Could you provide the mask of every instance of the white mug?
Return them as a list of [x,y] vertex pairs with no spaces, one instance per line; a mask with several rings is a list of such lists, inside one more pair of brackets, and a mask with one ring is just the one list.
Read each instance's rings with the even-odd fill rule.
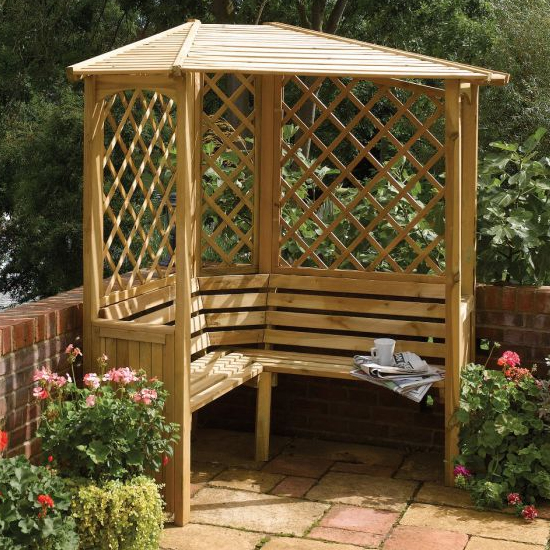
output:
[[374,339],[374,346],[371,350],[371,357],[376,360],[379,365],[386,366],[391,366],[393,363],[393,357],[396,341],[392,339],[387,338]]

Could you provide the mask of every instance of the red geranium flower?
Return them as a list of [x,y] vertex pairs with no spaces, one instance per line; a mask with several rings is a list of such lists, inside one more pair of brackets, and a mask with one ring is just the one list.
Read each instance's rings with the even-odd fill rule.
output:
[[168,456],[164,456],[162,462],[163,466],[166,466],[169,462],[169,458]]
[[8,434],[7,432],[3,431],[0,430],[0,452],[2,452],[7,448],[9,439]]
[[528,520],[529,521],[534,520],[537,516],[538,518],[538,512],[536,508],[532,505],[529,505],[524,507],[521,513],[524,519]]
[[522,500],[520,495],[517,493],[510,493],[507,498],[508,504],[513,506],[522,504]]
[[520,364],[520,358],[518,354],[514,352],[510,351],[505,351],[502,356],[498,359],[497,363],[499,366],[503,366],[507,365],[513,368]]

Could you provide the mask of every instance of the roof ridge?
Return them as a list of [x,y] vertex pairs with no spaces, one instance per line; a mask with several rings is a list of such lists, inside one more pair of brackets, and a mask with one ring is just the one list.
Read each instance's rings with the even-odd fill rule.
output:
[[[509,74],[501,71],[494,71],[477,66],[447,60],[422,54],[407,51],[358,40],[338,35],[323,32],[278,22],[265,22],[263,24],[300,33],[318,36],[325,38],[368,47],[385,52],[403,55],[407,57],[438,63],[455,68],[459,68],[466,69],[486,75],[488,81],[500,82],[505,85],[509,79]],[[502,78],[493,79],[492,75],[498,75]]]

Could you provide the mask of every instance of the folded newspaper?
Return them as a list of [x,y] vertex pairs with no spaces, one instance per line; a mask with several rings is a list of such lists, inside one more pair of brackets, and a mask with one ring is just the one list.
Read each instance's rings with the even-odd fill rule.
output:
[[417,355],[411,352],[401,352],[393,355],[393,364],[389,366],[379,365],[373,357],[356,355],[353,361],[355,367],[350,374],[355,377],[389,389],[406,397],[416,402],[420,402],[434,383],[444,379],[444,369],[430,365]]

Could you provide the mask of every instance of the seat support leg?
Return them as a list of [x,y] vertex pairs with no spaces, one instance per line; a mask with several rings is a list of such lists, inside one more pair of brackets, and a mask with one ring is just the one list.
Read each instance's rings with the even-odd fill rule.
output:
[[257,401],[256,414],[256,444],[255,461],[267,461],[269,457],[270,419],[271,413],[272,372],[263,372],[258,377]]

